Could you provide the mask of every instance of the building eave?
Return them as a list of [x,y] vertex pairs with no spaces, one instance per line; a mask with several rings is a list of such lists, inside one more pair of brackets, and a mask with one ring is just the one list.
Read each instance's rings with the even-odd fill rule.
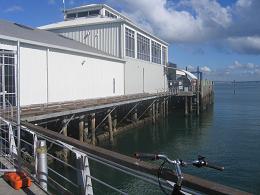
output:
[[0,39],[10,41],[23,43],[43,47],[55,49],[77,53],[87,55],[94,57],[100,57],[98,58],[108,59],[112,61],[122,62],[125,63],[126,61],[122,59],[110,56],[99,54],[91,52],[89,52],[81,50],[64,47],[50,44],[34,41],[23,39],[15,37],[5,36],[7,35],[1,35],[0,33]]

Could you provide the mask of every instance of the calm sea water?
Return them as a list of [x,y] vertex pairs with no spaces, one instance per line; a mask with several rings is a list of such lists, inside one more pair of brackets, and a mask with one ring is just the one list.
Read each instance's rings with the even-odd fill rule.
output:
[[[134,152],[150,152],[163,153],[174,159],[179,158],[188,160],[196,158],[198,154],[204,155],[211,161],[224,166],[225,168],[224,172],[220,172],[209,169],[183,168],[183,172],[189,173],[230,186],[260,195],[260,82],[245,82],[236,84],[236,94],[233,93],[233,85],[230,83],[215,83],[215,104],[206,112],[199,117],[183,117],[183,113],[180,111],[173,113],[166,119],[162,121],[156,126],[150,125],[132,130],[116,138],[114,145],[103,145],[107,148],[128,155],[132,156]],[[94,175],[107,179],[116,186],[133,194],[161,194],[160,190],[156,187],[151,186],[134,178],[119,174],[114,171],[106,171],[101,168]],[[101,194],[105,192],[103,188],[95,192]]]

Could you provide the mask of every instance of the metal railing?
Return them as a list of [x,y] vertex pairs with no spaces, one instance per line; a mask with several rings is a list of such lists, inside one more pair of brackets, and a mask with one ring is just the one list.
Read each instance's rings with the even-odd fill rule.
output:
[[[102,188],[106,188],[115,193],[124,194],[128,194],[128,193],[114,186],[111,181],[109,182],[105,181],[101,178],[97,178],[90,173],[89,161],[105,168],[106,169],[111,169],[120,173],[126,174],[127,177],[133,177],[154,185],[158,186],[157,178],[151,175],[128,168],[119,164],[93,154],[83,151],[68,144],[31,130],[21,125],[21,158],[22,170],[29,174],[37,183],[41,185],[42,189],[47,192],[55,194],[59,193],[64,194],[93,194],[95,191],[93,184],[93,182],[103,186]],[[5,128],[1,128],[0,139],[8,141],[2,132],[9,136],[7,125],[11,126],[15,129],[16,124],[0,117],[1,124],[6,124]],[[17,167],[17,156],[11,155],[7,162],[14,167]],[[47,159],[45,159],[47,167],[39,168],[43,162],[39,158],[39,154],[43,154],[45,151]],[[43,141],[46,142],[46,151],[39,146],[39,141]],[[6,148],[1,148],[7,155],[10,151],[7,145],[11,143],[6,141]],[[164,188],[171,190],[170,186],[164,181]],[[17,136],[13,134],[13,139],[17,142]],[[68,159],[63,158],[68,155]],[[42,170],[47,168],[47,172]]]

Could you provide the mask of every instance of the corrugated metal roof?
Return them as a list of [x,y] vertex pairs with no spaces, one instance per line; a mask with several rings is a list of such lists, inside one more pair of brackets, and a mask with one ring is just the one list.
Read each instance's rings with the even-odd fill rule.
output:
[[88,46],[79,42],[66,38],[58,34],[44,30],[36,29],[19,24],[10,22],[8,21],[0,20],[0,35],[3,35],[9,37],[31,41],[55,46],[63,48],[65,48],[68,50],[72,49],[73,50],[81,51],[84,53],[96,54],[104,56],[116,58],[116,57],[108,55],[108,54],[104,52]]
[[86,18],[80,18],[64,21],[59,22],[43,26],[37,28],[42,29],[50,29],[63,28],[76,26],[87,25],[95,24],[100,23],[112,22],[123,21],[120,19],[110,18],[106,17],[102,18],[103,17],[90,17]]

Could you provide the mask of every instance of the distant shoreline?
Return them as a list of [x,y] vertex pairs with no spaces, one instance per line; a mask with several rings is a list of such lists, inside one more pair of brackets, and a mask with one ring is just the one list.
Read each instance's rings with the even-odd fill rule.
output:
[[[259,83],[260,81],[235,81],[237,83]],[[234,81],[212,81],[215,83],[233,83]]]

